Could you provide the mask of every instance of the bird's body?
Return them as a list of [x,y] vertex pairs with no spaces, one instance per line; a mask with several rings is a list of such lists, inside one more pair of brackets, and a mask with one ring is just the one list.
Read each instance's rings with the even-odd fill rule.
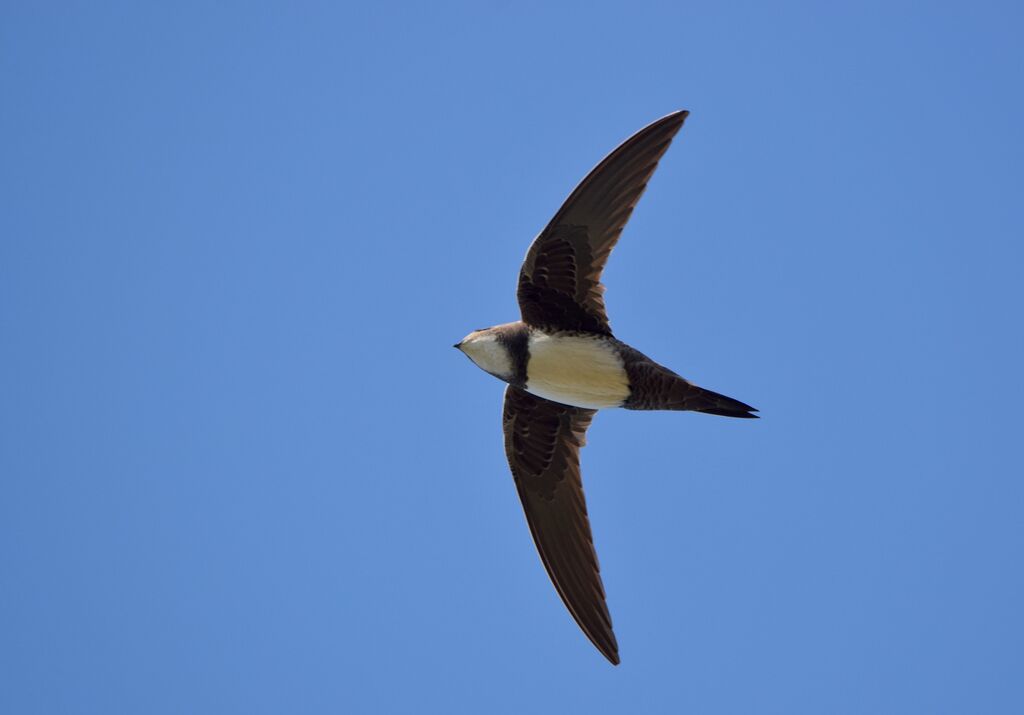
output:
[[620,407],[649,410],[693,410],[738,417],[753,417],[750,406],[698,387],[611,335],[581,331],[552,331],[532,327],[521,321],[472,332],[457,346],[482,369],[515,387],[541,398],[570,406],[594,410]]
[[544,331],[519,321],[471,333],[459,346],[481,368],[507,382],[536,396],[573,406],[594,409],[618,407],[629,397],[629,384],[618,341],[608,336],[584,332]]
[[606,316],[600,277],[609,254],[660,159],[689,113],[682,111],[668,115],[641,130],[599,163],[573,192],[531,246],[520,271],[518,298],[523,320],[472,332],[455,345],[483,370],[507,383],[503,416],[506,453],[538,552],[561,598],[585,633],[612,663],[619,663],[618,648],[611,624],[587,518],[579,466],[579,451],[596,410],[619,407],[642,410],[687,410],[734,417],[757,417],[749,405],[697,386],[614,337]]

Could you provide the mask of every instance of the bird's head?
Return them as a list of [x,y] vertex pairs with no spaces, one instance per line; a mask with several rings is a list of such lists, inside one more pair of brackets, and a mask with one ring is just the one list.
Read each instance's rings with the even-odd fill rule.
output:
[[503,338],[502,325],[489,328],[477,330],[470,333],[454,346],[466,355],[479,367],[490,374],[502,380],[507,381],[513,377],[513,363],[507,342]]

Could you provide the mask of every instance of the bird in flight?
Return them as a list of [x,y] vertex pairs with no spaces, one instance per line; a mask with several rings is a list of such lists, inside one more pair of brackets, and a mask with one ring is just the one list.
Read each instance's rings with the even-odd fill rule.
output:
[[619,407],[635,410],[687,410],[737,418],[754,418],[757,410],[741,402],[697,386],[614,337],[606,314],[601,276],[608,257],[664,153],[689,114],[678,110],[641,129],[600,162],[578,185],[530,247],[520,271],[517,295],[523,320],[474,331],[454,345],[483,370],[505,382],[503,424],[506,455],[538,553],[557,592],[583,632],[611,663],[619,664],[618,651],[593,542],[582,487],[579,452],[594,414],[600,409]]

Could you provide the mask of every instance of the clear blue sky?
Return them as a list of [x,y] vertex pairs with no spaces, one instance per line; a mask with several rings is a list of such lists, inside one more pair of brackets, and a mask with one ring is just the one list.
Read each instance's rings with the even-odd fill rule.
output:
[[[1024,468],[1022,464],[1023,22],[1019,3],[639,3],[293,3],[79,3],[4,3],[0,21],[0,705],[4,713],[545,713],[1024,713]],[[580,634],[550,585],[532,545],[502,453],[499,384],[450,347],[469,330],[518,318],[513,286],[525,248],[579,179],[620,140],[676,108],[692,110],[609,263],[607,303],[617,335],[695,381],[758,406],[764,419],[746,422],[693,414],[611,411],[597,415],[583,457],[585,485],[623,664],[613,669]]]

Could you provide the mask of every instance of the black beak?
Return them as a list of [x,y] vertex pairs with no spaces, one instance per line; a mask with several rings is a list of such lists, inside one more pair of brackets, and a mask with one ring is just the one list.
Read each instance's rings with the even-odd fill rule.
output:
[[461,341],[454,344],[453,347],[457,349],[461,347],[462,342]]

